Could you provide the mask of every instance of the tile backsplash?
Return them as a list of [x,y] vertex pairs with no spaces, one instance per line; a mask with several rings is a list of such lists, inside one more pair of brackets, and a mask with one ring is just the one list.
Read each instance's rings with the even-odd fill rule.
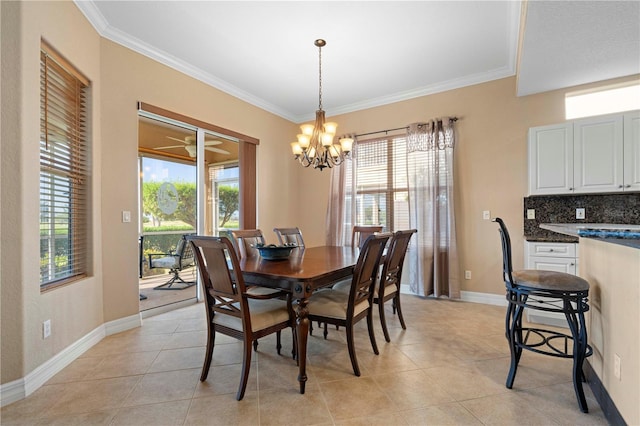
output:
[[[627,224],[640,224],[640,193],[630,193],[628,194],[589,194],[545,196],[532,196],[524,198],[524,230],[525,238],[529,241],[577,241],[577,239],[569,236],[565,236],[539,228],[540,223],[604,223]],[[576,208],[585,208],[585,219],[576,219]],[[527,219],[527,209],[535,209],[535,219]]]

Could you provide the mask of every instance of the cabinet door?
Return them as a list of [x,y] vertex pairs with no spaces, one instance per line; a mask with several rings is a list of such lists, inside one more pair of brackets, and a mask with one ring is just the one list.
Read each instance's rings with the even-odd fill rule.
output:
[[620,113],[615,115],[595,117],[574,121],[574,193],[588,193],[622,191],[623,187],[623,117]]
[[573,186],[573,128],[572,123],[565,123],[556,125],[537,127],[529,129],[528,165],[529,173],[529,191],[530,195],[543,194],[554,194],[571,193]]
[[624,190],[629,191],[640,191],[640,111],[635,111],[624,114]]

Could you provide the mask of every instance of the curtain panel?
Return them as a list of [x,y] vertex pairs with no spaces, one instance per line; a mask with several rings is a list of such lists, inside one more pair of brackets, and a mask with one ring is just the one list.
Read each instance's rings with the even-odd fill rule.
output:
[[456,243],[456,230],[454,212],[454,180],[453,157],[455,142],[454,119],[446,118],[432,120],[426,123],[415,123],[410,125],[407,134],[407,167],[409,190],[409,213],[411,226],[418,230],[416,240],[417,250],[408,251],[407,257],[409,264],[411,291],[419,295],[436,297],[445,296],[454,299],[460,299],[459,267]]

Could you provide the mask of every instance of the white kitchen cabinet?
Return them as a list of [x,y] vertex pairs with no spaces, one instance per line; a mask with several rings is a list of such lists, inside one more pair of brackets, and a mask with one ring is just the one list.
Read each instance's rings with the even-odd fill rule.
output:
[[624,114],[624,189],[632,191],[640,191],[640,111],[634,111]]
[[573,167],[574,171],[573,188],[573,193],[615,192],[623,189],[623,114],[593,117],[574,121],[574,150]]
[[591,117],[555,125],[536,127],[529,129],[528,165],[529,169],[529,195],[592,193],[605,193],[640,190],[640,111],[628,113]]
[[[525,242],[525,269],[546,270],[568,273],[573,275],[577,275],[579,270],[578,263],[579,258],[578,251],[578,243],[573,243]],[[527,318],[529,322],[539,323],[559,327],[567,327],[567,322],[565,316],[559,313],[548,312],[536,310],[527,310]],[[541,297],[539,299],[543,302],[548,300]]]
[[573,190],[573,123],[568,123],[530,128],[529,135],[528,159],[529,163],[529,192],[533,195],[569,193]]

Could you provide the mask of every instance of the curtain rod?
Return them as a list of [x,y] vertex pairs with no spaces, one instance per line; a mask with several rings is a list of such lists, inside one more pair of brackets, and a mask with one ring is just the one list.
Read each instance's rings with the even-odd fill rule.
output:
[[[395,128],[391,129],[387,129],[383,130],[370,132],[366,133],[358,134],[355,135],[356,139],[358,137],[371,135],[381,133],[385,133],[386,136],[389,132],[400,130],[408,130],[410,126],[405,126],[403,127]],[[449,119],[454,122],[458,120],[458,117],[450,117]]]

